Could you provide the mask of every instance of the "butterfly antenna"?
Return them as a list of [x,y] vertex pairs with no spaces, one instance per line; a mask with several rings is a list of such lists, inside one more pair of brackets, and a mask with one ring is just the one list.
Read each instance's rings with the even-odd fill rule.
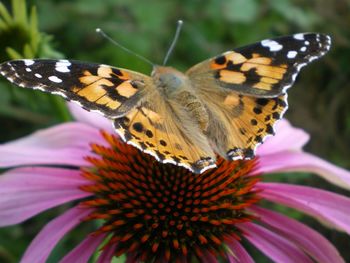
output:
[[176,32],[174,38],[172,42],[164,59],[163,64],[163,65],[167,65],[166,64],[174,48],[179,37],[180,32],[183,24],[183,22],[182,20],[178,20],[177,23],[177,27]]
[[102,29],[98,28],[96,28],[96,32],[111,42],[115,45],[122,49],[130,54],[131,54],[137,57],[145,62],[149,64],[153,67],[155,66],[155,64],[151,62],[151,61],[144,57],[125,47],[113,39],[105,33]]

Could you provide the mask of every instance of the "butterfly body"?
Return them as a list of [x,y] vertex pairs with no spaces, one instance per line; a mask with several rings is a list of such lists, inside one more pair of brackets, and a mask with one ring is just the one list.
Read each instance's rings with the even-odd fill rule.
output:
[[[185,112],[192,118],[194,125],[198,124],[201,130],[205,131],[208,125],[209,118],[208,113],[203,103],[196,95],[195,91],[192,86],[191,82],[187,75],[171,67],[156,66],[153,71],[151,75],[153,79],[154,83],[157,89],[161,92],[171,108],[176,112],[181,112],[175,109],[181,106]],[[182,117],[179,115],[179,119],[181,122]]]
[[107,118],[111,119],[117,133],[128,143],[152,155],[159,161],[183,166],[195,172],[200,173],[215,166],[216,154],[232,160],[253,158],[257,147],[269,135],[274,133],[273,125],[282,117],[288,106],[286,91],[294,82],[300,68],[325,54],[330,49],[330,38],[326,35],[314,33],[302,33],[288,36],[260,41],[254,44],[232,50],[197,64],[184,73],[170,67],[155,66],[151,76],[125,69],[98,64],[66,60],[16,60],[0,64],[0,73],[10,81],[22,87],[36,89],[60,95],[67,99],[77,103],[85,109],[98,112]]

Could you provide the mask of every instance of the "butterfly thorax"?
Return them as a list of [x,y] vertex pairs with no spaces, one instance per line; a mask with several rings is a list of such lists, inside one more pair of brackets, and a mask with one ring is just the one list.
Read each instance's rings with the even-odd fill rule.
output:
[[[208,113],[204,105],[196,95],[189,79],[186,75],[179,71],[171,67],[157,66],[153,68],[152,76],[153,80],[157,88],[170,104],[172,107],[178,107],[174,105],[181,105],[186,112],[190,113],[191,117],[195,119],[198,123],[201,129],[201,130],[205,131],[207,129],[208,123],[209,118]],[[177,117],[181,119],[181,115]]]

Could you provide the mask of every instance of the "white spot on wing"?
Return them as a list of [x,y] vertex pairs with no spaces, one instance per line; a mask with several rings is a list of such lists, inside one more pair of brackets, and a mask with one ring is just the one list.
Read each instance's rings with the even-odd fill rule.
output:
[[60,83],[63,81],[56,76],[51,76],[47,78],[49,79],[49,80],[56,83]]
[[59,95],[65,98],[68,97],[62,92],[58,91],[49,92],[52,94]]
[[300,51],[305,52],[307,48],[304,46],[300,48]]
[[67,68],[72,64],[67,60],[58,60],[60,61],[56,62],[55,69],[57,71],[64,73],[70,72],[71,71]]
[[43,87],[39,86],[35,86],[30,88],[33,88],[31,89],[43,91],[45,92],[45,89]]
[[[215,168],[218,166],[216,164],[212,164],[203,168],[199,171],[200,174],[210,169]],[[194,171],[192,169],[189,170]]]
[[297,51],[289,51],[287,54],[287,58],[292,59],[296,57],[298,53]]
[[24,62],[26,66],[30,66],[34,64],[36,62],[34,60],[28,59],[24,59],[23,62]]
[[[178,163],[171,159],[164,159],[163,162],[164,164],[169,163],[175,165],[179,164]],[[146,150],[143,152],[151,154],[151,152]]]
[[28,66],[25,70],[28,72],[31,72],[32,71]]
[[302,33],[297,33],[299,34],[295,34],[293,35],[294,39],[300,40],[304,40],[304,34]]
[[38,73],[35,73],[34,76],[38,78],[42,78],[42,75]]
[[271,52],[276,51],[282,50],[283,46],[277,42],[276,41],[267,39],[268,40],[265,40],[261,41],[261,45],[265,47],[268,47]]

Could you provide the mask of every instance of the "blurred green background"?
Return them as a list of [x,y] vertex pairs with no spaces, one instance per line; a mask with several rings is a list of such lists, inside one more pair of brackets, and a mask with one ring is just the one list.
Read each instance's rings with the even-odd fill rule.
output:
[[[303,69],[293,88],[289,90],[289,110],[286,116],[294,125],[302,128],[311,134],[311,142],[306,146],[306,150],[346,168],[350,168],[350,36],[350,1],[346,0],[201,0],[176,1],[154,0],[147,1],[125,0],[107,0],[103,1],[91,0],[61,1],[57,0],[35,1],[27,1],[27,7],[22,0],[0,1],[0,62],[15,58],[27,57],[66,58],[97,62],[127,68],[149,74],[151,70],[150,66],[133,56],[126,53],[95,33],[95,28],[99,27],[125,46],[156,63],[161,63],[174,33],[176,21],[181,18],[185,23],[175,51],[167,64],[185,70],[196,63],[230,49],[271,37],[307,31],[315,31],[330,34],[333,40],[333,45],[329,55]],[[59,98],[36,91],[19,89],[0,79],[0,142],[11,140],[30,133],[35,130],[71,119],[63,101]],[[61,212],[63,208],[51,210],[21,225],[0,230],[0,262],[17,262],[25,249],[46,222]],[[292,210],[277,206],[273,208],[307,223],[325,235],[340,251],[346,261],[350,263],[350,238],[344,234],[325,228],[314,220]],[[349,193],[332,186],[320,179],[306,174],[290,174],[282,176],[276,175],[268,177],[272,180],[314,186],[338,192],[348,196]],[[78,242],[86,229],[93,226],[83,226],[62,241],[51,257],[50,262],[55,262]],[[270,262],[253,248],[248,247],[257,262]]]

